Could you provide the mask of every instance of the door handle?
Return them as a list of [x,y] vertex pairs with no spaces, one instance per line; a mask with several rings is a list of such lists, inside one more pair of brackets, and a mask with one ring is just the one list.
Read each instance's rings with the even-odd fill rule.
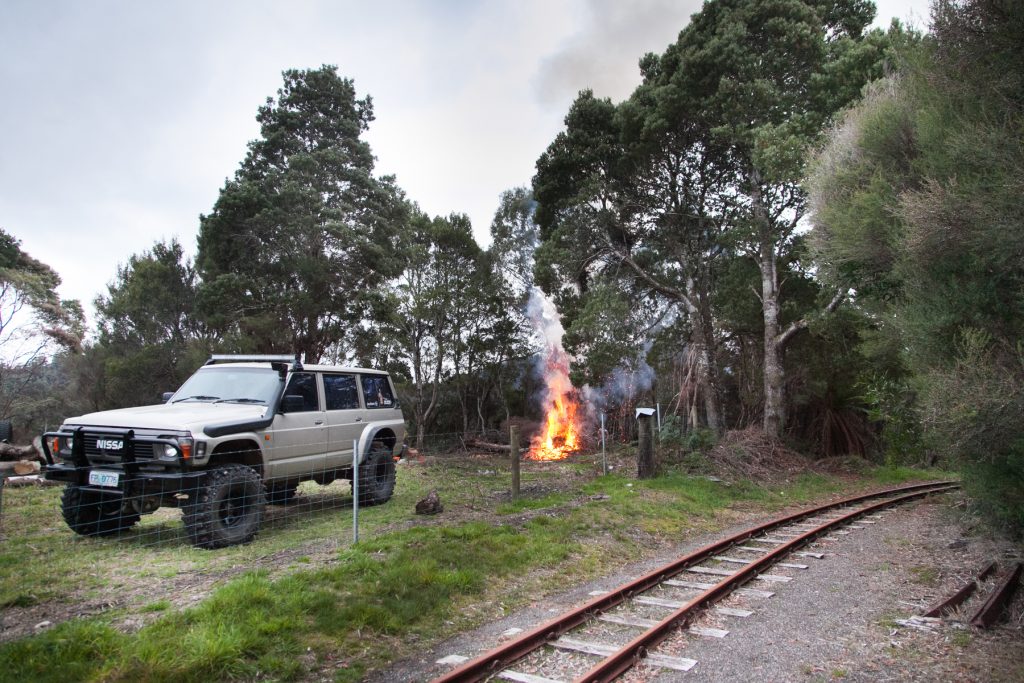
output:
[[317,420],[313,422],[316,425],[323,425],[325,421],[321,420]]
[[363,417],[356,417],[355,420],[355,422],[362,422]]

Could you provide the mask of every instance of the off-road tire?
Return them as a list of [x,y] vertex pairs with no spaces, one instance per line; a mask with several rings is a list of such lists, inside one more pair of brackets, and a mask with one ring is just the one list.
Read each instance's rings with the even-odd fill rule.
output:
[[298,485],[295,481],[271,482],[266,485],[266,493],[267,503],[271,505],[288,505],[294,503]]
[[266,500],[263,483],[255,470],[244,465],[228,465],[209,472],[202,483],[184,509],[183,519],[186,530],[192,544],[198,548],[213,549],[250,542],[259,530],[264,515]]
[[372,506],[385,503],[392,497],[395,486],[395,464],[390,450],[382,441],[374,441],[366,458],[359,468],[359,504],[365,506]]
[[113,495],[105,497],[102,493],[82,489],[79,485],[68,483],[61,496],[61,508],[63,517],[68,526],[76,533],[85,536],[99,536],[112,535],[129,529],[141,519],[137,512],[124,510],[122,497]]

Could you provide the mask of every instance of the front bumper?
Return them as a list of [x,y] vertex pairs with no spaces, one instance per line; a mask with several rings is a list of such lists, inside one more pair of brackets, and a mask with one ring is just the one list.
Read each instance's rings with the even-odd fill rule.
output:
[[[168,445],[179,448],[173,439],[136,436],[134,430],[115,428],[90,428],[80,427],[72,431],[49,432],[43,435],[43,448],[46,462],[41,470],[46,479],[76,484],[84,489],[115,496],[168,495],[195,491],[205,473],[188,469],[182,459],[180,449],[178,462],[163,462],[151,456],[155,447]],[[74,438],[70,458],[63,457],[64,462],[58,462],[49,448],[53,437]],[[94,444],[100,439],[116,439],[123,442],[123,447],[114,455],[100,451],[95,448],[87,449],[87,442]],[[117,485],[100,486],[90,483],[90,473],[94,471],[116,473]],[[150,457],[138,457],[139,453],[148,453]]]

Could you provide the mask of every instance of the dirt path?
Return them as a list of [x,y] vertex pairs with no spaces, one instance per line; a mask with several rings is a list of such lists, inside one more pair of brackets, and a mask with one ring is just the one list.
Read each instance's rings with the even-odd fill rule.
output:
[[[963,626],[975,603],[931,632],[902,627],[896,621],[922,612],[924,608],[956,588],[986,562],[997,558],[1002,569],[1023,558],[1020,545],[989,539],[963,526],[953,497],[917,503],[888,513],[883,522],[854,531],[837,541],[820,541],[815,549],[826,554],[804,571],[791,571],[794,581],[773,586],[776,595],[769,599],[747,599],[744,606],[756,612],[752,617],[706,619],[701,624],[726,629],[730,634],[722,639],[679,635],[665,644],[666,652],[698,660],[698,666],[684,674],[641,668],[624,678],[630,681],[757,681],[1013,681],[1024,680],[1024,597],[1014,600],[1009,620],[989,632]],[[427,679],[451,668],[434,663],[446,655],[474,656],[499,642],[509,629],[527,629],[588,598],[588,592],[614,587],[671,558],[667,557],[629,567],[618,575],[589,584],[454,639],[370,678],[375,683]],[[694,539],[678,549],[678,555],[706,544],[712,537]]]

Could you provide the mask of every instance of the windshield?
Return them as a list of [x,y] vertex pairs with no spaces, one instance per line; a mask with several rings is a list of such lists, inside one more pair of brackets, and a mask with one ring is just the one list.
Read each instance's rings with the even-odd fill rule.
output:
[[170,403],[190,401],[217,401],[251,403],[268,403],[273,400],[281,384],[281,378],[276,370],[269,368],[242,368],[223,366],[212,366],[201,369],[189,378],[170,399]]

